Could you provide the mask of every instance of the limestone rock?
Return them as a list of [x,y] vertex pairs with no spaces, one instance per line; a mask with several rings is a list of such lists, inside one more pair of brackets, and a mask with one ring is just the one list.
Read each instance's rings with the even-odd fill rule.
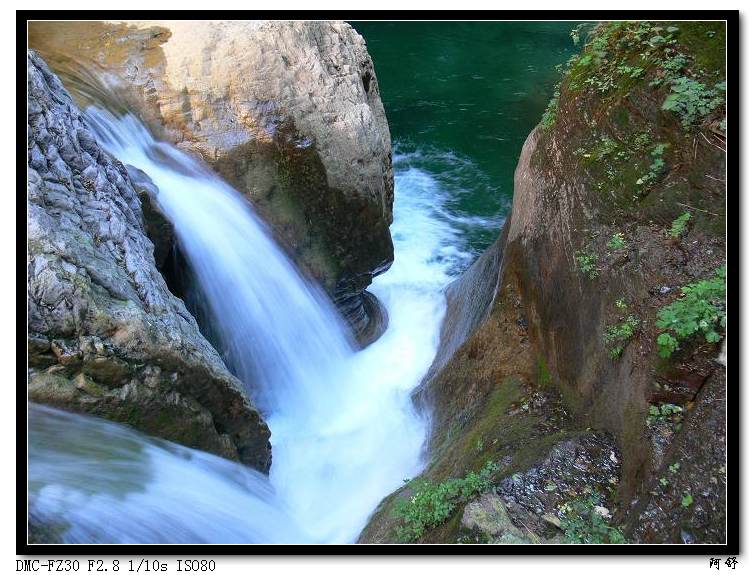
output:
[[464,528],[482,533],[492,541],[503,543],[532,543],[530,539],[526,537],[522,531],[512,523],[502,500],[493,493],[486,493],[465,506],[461,521]]
[[181,301],[171,294],[156,267],[140,200],[126,168],[100,148],[62,84],[37,54],[30,50],[27,59],[29,104],[28,113],[28,308],[29,400],[81,411],[130,424],[148,433],[241,461],[263,471],[270,467],[269,431],[237,379],[228,372],[218,354],[199,332],[198,326]]
[[369,341],[380,334],[381,311],[365,299],[365,290],[374,276],[389,268],[394,254],[388,227],[392,220],[393,184],[390,136],[373,66],[362,37],[345,22],[250,21],[172,22],[31,22],[29,44],[43,55],[79,100],[134,110],[157,134],[198,155],[251,200],[299,265],[322,283],[360,339]]

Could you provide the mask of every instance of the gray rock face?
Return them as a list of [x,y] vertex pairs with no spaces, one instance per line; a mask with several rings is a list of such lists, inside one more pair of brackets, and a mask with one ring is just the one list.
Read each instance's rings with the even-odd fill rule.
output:
[[241,388],[241,383],[228,372],[216,351],[202,336],[194,319],[170,292],[155,265],[154,248],[146,233],[146,224],[137,192],[125,167],[100,148],[61,83],[36,53],[27,53],[29,103],[28,128],[28,315],[29,399],[130,424],[149,433],[246,463],[263,471],[270,466],[269,430]]
[[201,157],[253,203],[297,263],[323,285],[363,344],[382,334],[383,313],[365,293],[374,276],[388,269],[394,257],[389,227],[392,220],[393,182],[390,136],[372,62],[362,37],[345,22],[258,21],[154,22],[35,22],[30,25],[29,42],[62,78],[77,99],[126,107],[136,113],[160,136]]

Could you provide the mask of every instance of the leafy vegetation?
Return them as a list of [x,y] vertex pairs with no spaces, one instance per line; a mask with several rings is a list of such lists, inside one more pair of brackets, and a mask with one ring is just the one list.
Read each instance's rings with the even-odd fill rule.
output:
[[645,187],[659,179],[665,167],[665,162],[663,158],[664,151],[668,146],[668,144],[659,143],[654,146],[651,151],[650,154],[653,159],[651,164],[647,173],[642,176],[636,181],[636,185],[643,187]]
[[657,423],[668,422],[672,424],[675,431],[678,431],[681,427],[684,409],[678,405],[670,403],[664,403],[659,406],[655,405],[650,405],[648,409],[648,415],[646,420],[649,426]]
[[541,123],[546,128],[554,125],[563,84],[571,92],[584,91],[617,101],[635,87],[643,83],[652,88],[668,90],[661,108],[678,116],[685,130],[689,131],[692,127],[724,105],[726,85],[721,72],[725,41],[724,35],[717,36],[716,30],[703,31],[696,23],[683,22],[670,26],[659,22],[635,21],[628,22],[617,21],[596,25],[580,25],[570,33],[575,46],[585,42],[582,53],[573,55],[564,67],[558,67],[564,75],[565,83],[558,83]]
[[555,85],[554,93],[543,115],[540,123],[543,128],[547,129],[554,125],[556,120],[558,107],[558,102],[560,95],[560,83]]
[[602,543],[620,544],[627,543],[620,529],[610,526],[606,519],[606,512],[599,512],[606,509],[601,506],[599,497],[593,493],[584,497],[572,500],[558,507],[564,517],[561,521],[561,526],[564,530],[565,538],[569,543]]
[[669,234],[672,238],[677,239],[682,236],[685,232],[687,228],[687,222],[691,219],[691,215],[689,212],[685,212],[673,221]]
[[596,264],[597,260],[597,255],[584,250],[580,250],[574,253],[581,273],[587,276],[591,279],[597,278],[599,274],[599,271]]
[[613,359],[617,359],[622,355],[626,342],[633,337],[635,330],[639,325],[639,320],[630,314],[624,318],[618,323],[608,327],[604,335],[604,341],[607,346],[610,346],[609,354]]
[[618,250],[624,248],[626,245],[625,239],[623,233],[619,232],[614,233],[607,243],[607,247],[612,250]]
[[725,308],[726,288],[726,266],[716,269],[716,274],[710,278],[691,283],[683,287],[681,297],[658,311],[656,326],[664,331],[656,338],[660,357],[667,358],[680,347],[680,342],[701,333],[710,344],[721,340],[721,333],[726,327],[726,312]]
[[394,514],[401,520],[401,524],[396,527],[396,535],[400,541],[409,542],[419,539],[428,528],[436,527],[449,518],[457,506],[477,495],[492,488],[494,475],[498,469],[498,465],[490,461],[478,472],[470,472],[465,478],[452,478],[440,483],[434,483],[427,480],[422,480],[417,483],[411,496],[399,499],[394,508]]
[[711,89],[699,81],[685,76],[675,78],[671,87],[671,92],[667,97],[662,106],[662,110],[670,110],[678,115],[685,130],[689,130],[696,123],[714,111],[725,102],[726,81],[716,83]]

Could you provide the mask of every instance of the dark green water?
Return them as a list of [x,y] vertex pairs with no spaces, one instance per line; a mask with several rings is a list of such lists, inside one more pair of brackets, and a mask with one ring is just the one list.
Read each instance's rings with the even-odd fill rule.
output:
[[456,215],[477,218],[478,225],[467,226],[465,233],[471,249],[477,254],[494,240],[509,209],[513,191],[513,175],[524,139],[540,120],[558,78],[555,66],[566,61],[576,51],[568,32],[576,25],[572,22],[351,22],[365,39],[376,68],[377,76],[393,139],[397,173],[411,165],[432,174],[450,194],[444,201],[447,209]]

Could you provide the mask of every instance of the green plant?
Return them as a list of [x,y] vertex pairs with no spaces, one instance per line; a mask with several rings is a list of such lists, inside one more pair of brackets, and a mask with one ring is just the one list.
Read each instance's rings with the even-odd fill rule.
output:
[[682,421],[683,408],[675,404],[665,403],[659,406],[651,404],[648,409],[647,423],[651,425],[659,422],[668,421],[674,424],[675,431],[679,429]]
[[671,87],[671,91],[662,105],[662,109],[674,112],[678,115],[685,130],[689,130],[695,123],[714,111],[725,102],[726,81],[722,81],[709,88],[702,83],[686,76],[674,78]]
[[613,234],[607,244],[607,247],[612,250],[618,250],[624,248],[626,245],[625,239],[623,233],[618,232]]
[[553,126],[556,120],[558,107],[558,103],[560,95],[560,84],[557,83],[554,87],[554,92],[552,97],[548,104],[540,122],[543,128],[547,129]]
[[597,146],[588,156],[597,160],[601,160],[614,154],[619,147],[619,143],[614,139],[602,136]]
[[653,159],[647,173],[642,176],[636,181],[636,185],[644,187],[659,179],[665,166],[663,155],[669,144],[658,143],[651,149],[650,154]]
[[726,296],[726,266],[720,266],[713,277],[688,284],[682,288],[682,296],[672,303],[660,309],[657,314],[656,326],[664,331],[656,338],[660,357],[667,358],[680,347],[680,342],[696,334],[702,334],[707,342],[712,343],[720,341],[721,337],[720,331],[726,328],[725,300]]
[[492,488],[494,475],[498,469],[498,465],[490,461],[478,472],[470,472],[465,478],[452,478],[439,483],[434,483],[427,480],[422,480],[417,483],[412,494],[408,497],[399,498],[394,508],[394,515],[402,521],[396,528],[396,535],[400,541],[409,542],[417,540],[428,529],[439,525],[447,519],[460,504],[483,492]]
[[585,275],[587,275],[590,279],[594,279],[598,277],[599,271],[596,265],[597,257],[598,256],[585,250],[579,250],[574,254],[578,263],[580,272]]
[[681,504],[684,508],[688,507],[692,504],[693,500],[693,498],[691,494],[690,493],[686,493],[682,498],[681,500]]
[[609,326],[604,335],[604,341],[606,345],[612,346],[609,351],[610,356],[614,359],[620,357],[623,352],[625,342],[633,337],[635,330],[639,325],[639,320],[630,314],[617,324]]
[[599,543],[624,544],[626,540],[620,530],[609,525],[604,514],[598,512],[601,508],[605,511],[600,504],[600,500],[597,495],[591,494],[584,497],[574,499],[561,505],[559,509],[564,518],[560,520],[564,532],[565,538],[569,543],[585,543],[592,544]]
[[616,300],[615,305],[617,309],[622,310],[622,311],[627,309],[627,305],[624,300],[623,298]]
[[691,219],[691,215],[689,212],[685,212],[673,221],[669,233],[670,237],[677,239],[683,235],[687,228],[687,222]]

